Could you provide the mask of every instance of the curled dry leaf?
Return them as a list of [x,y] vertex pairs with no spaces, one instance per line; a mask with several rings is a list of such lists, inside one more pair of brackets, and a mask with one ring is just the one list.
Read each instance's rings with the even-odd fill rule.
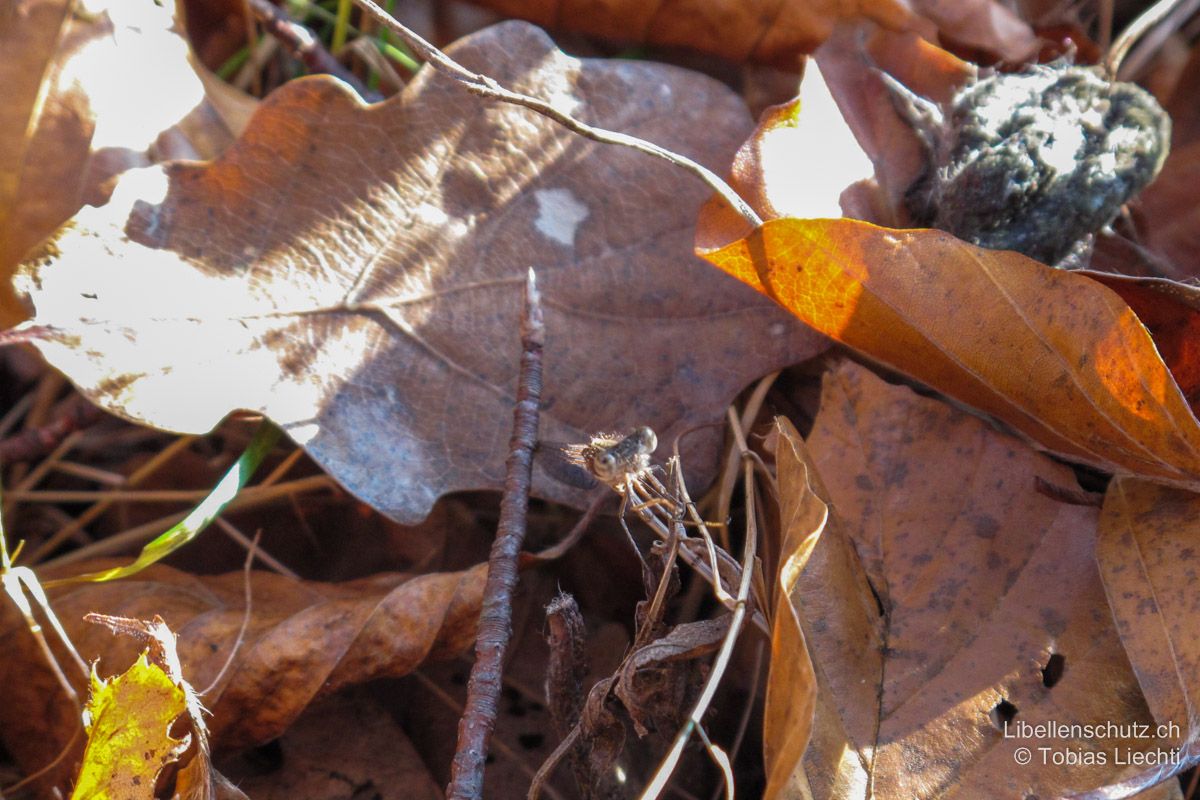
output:
[[[859,581],[868,580],[882,610],[875,627],[848,628],[823,624],[823,606],[839,604],[864,617],[863,595],[840,575],[815,569],[815,556],[796,584],[804,599],[828,595],[821,605],[800,604],[821,697],[805,769],[815,798],[861,797],[864,784],[879,798],[1055,797],[1104,785],[1132,772],[1130,754],[1169,752],[1170,742],[1138,736],[1041,738],[1020,732],[1019,724],[1148,724],[1153,722],[1110,617],[1093,555],[1097,508],[1062,503],[1036,491],[1037,481],[1071,487],[1074,473],[972,416],[883,381],[861,367],[847,362],[826,376],[820,409],[807,444],[809,462],[841,527],[828,526],[822,540],[846,531],[861,557]],[[1104,754],[1090,763],[1057,763],[1037,748]],[[780,443],[780,462],[806,458],[797,439]],[[782,495],[808,490],[782,478],[804,472],[781,469]],[[1030,747],[1032,762],[1023,766],[1019,747]],[[868,635],[848,637],[845,630],[864,630]]]
[[1115,292],[1086,276],[1052,269],[1018,254],[976,248],[938,230],[887,230],[857,220],[770,220],[751,236],[705,255],[710,261],[769,295],[818,330],[1011,425],[1051,451],[1115,472],[1135,474],[1192,486],[1200,476],[1200,426],[1142,322]]
[[612,0],[602,3],[578,0],[475,0],[479,5],[547,27],[575,31],[619,42],[690,48],[738,62],[749,61],[794,68],[802,54],[813,51],[828,35],[839,20],[863,17],[897,30],[911,24],[911,11],[907,0],[856,0],[834,3],[817,0],[673,0],[649,4],[640,0]]
[[[974,74],[974,67],[912,33],[889,32],[869,24],[840,25],[807,65],[798,98],[767,110],[734,159],[730,183],[765,220],[781,217],[816,218],[845,216],[886,225],[906,225],[909,221],[903,196],[926,168],[926,157],[912,128],[899,117],[878,71],[885,71],[923,96],[948,101],[956,88]],[[751,232],[748,222],[714,197],[701,211],[697,243],[701,248],[715,248]]]
[[[831,543],[822,537],[829,519],[829,510],[809,484],[807,466],[797,452],[803,450],[803,442],[790,422],[783,418],[776,420],[778,437],[776,465],[780,486],[788,488],[780,496],[780,563],[772,604],[771,658],[764,705],[764,757],[767,773],[767,797],[790,796],[803,775],[803,759],[811,737],[818,692],[817,680],[805,640],[804,625],[822,611],[807,607],[799,588],[800,580],[818,546],[822,549],[815,569],[823,572],[827,580],[842,587],[842,596],[850,596],[855,586],[866,598],[869,591],[841,532],[829,536],[840,560],[829,561]],[[843,636],[875,648],[870,658],[855,661],[861,668],[880,659],[878,617],[870,612],[871,604],[863,603],[842,613],[821,616],[824,625],[838,628]],[[865,685],[874,687],[880,681],[877,671]],[[843,741],[854,741],[846,732],[842,733]]]
[[[221,684],[202,697],[212,714],[209,724],[214,749],[228,749],[263,743],[280,735],[314,699],[374,678],[403,676],[424,662],[457,655],[472,645],[486,569],[486,563],[463,572],[430,574],[414,577],[388,574],[337,584],[302,582],[271,573],[252,573],[253,609],[246,636]],[[202,691],[218,674],[228,658],[244,617],[243,573],[199,578],[158,564],[134,578],[108,584],[88,584],[52,593],[52,602],[84,658],[99,658],[100,669],[112,673],[133,662],[138,645],[80,622],[87,611],[138,619],[160,614],[178,635],[178,651],[185,679]],[[6,702],[0,705],[0,727],[6,746],[30,772],[49,762],[74,730],[47,726],[47,716],[29,714],[27,709],[49,705],[62,694],[22,677],[46,671],[29,633],[10,617],[5,619],[6,657],[0,660],[0,680],[7,688]]]
[[105,202],[113,175],[167,157],[213,157],[233,139],[230,130],[206,97],[204,87],[190,63],[187,43],[176,31],[170,8],[154,3],[112,3],[101,13],[67,0],[34,0],[7,5],[0,12],[0,49],[6,54],[0,66],[0,84],[6,88],[0,110],[0,277],[0,327],[8,327],[28,315],[9,288],[8,278],[26,253],[84,205]]
[[[544,297],[547,337],[542,439],[585,442],[591,432],[650,425],[668,445],[680,432],[715,418],[750,379],[823,349],[825,340],[694,258],[687,248],[704,186],[669,166],[630,150],[590,143],[521,108],[481,101],[444,76],[427,69],[401,95],[377,106],[363,106],[336,81],[318,77],[287,84],[266,101],[243,138],[211,165],[181,164],[126,175],[107,207],[81,213],[55,243],[58,256],[23,276],[44,335],[37,346],[90,397],[115,413],[161,427],[203,432],[236,407],[262,411],[278,423],[349,490],[398,521],[414,522],[446,491],[501,486],[517,367],[518,313],[525,273],[533,265]],[[475,34],[451,49],[457,60],[518,89],[550,99],[591,122],[634,133],[712,165],[725,161],[747,130],[744,108],[729,90],[698,74],[647,63],[576,60],[557,51],[543,33],[523,23],[506,23]],[[719,432],[708,428],[683,442],[690,477],[702,482],[712,475]],[[584,504],[585,492],[536,468],[534,491],[552,499]]]
[[885,72],[917,94],[938,102],[948,102],[957,90],[975,76],[977,68],[915,34],[882,31],[872,25],[842,26],[816,55],[847,125],[873,165],[878,188],[872,197],[874,216],[866,217],[848,210],[845,215],[877,223],[902,227],[911,225],[904,200],[907,191],[928,171],[928,157],[912,128],[897,111],[895,99],[879,73]]
[[622,701],[639,736],[645,736],[651,730],[666,731],[681,724],[690,709],[687,705],[701,681],[696,660],[717,650],[729,630],[730,616],[725,614],[716,618],[677,625],[664,635],[631,653],[615,676],[613,691]]
[[[844,191],[856,183],[872,178],[872,166],[855,140],[825,82],[819,60],[807,63],[798,98],[787,103],[767,108],[751,136],[742,145],[734,159],[730,185],[765,219],[787,216],[806,217],[838,217],[845,211],[849,216],[864,216],[863,208],[845,209],[841,202]],[[710,242],[716,246],[745,235],[752,230],[749,222],[720,199],[714,197],[702,208],[698,228],[701,243]]]

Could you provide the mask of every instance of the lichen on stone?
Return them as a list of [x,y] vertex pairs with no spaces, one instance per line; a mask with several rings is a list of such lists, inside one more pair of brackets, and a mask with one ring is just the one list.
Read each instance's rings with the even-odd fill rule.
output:
[[1034,66],[1021,73],[996,74],[969,84],[937,116],[938,127],[920,132],[930,148],[931,170],[925,186],[909,194],[909,210],[916,219],[984,247],[1018,251],[1048,264],[1058,264],[1090,243],[1091,235],[1112,221],[1129,199],[1151,182],[1165,160],[1170,140],[1170,118],[1149,93],[1134,84],[1106,81],[1096,68],[1055,64]]

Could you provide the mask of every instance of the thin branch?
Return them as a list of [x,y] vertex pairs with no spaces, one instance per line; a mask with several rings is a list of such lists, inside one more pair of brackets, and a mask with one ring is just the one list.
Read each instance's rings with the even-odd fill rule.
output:
[[476,659],[471,671],[465,708],[459,724],[457,745],[446,795],[447,800],[478,800],[482,797],[484,765],[497,714],[504,656],[511,635],[512,597],[518,578],[518,559],[525,535],[533,458],[536,447],[542,379],[542,357],[545,329],[534,273],[530,268],[526,286],[524,310],[521,321],[522,350],[512,432],[498,529],[491,551],[476,641]]
[[450,58],[446,54],[400,23],[372,0],[353,0],[356,4],[401,39],[422,59],[434,69],[464,84],[469,91],[483,97],[524,107],[544,116],[583,137],[602,143],[623,146],[663,160],[691,173],[705,183],[731,207],[755,227],[762,225],[762,219],[728,184],[706,167],[682,155],[637,137],[589,125],[554,107],[549,102],[504,88],[488,76],[470,71]]
[[100,408],[78,394],[65,402],[53,421],[46,424],[26,429],[10,437],[0,440],[0,463],[6,464],[31,461],[41,457],[58,447],[69,434],[85,429],[99,422],[106,415]]

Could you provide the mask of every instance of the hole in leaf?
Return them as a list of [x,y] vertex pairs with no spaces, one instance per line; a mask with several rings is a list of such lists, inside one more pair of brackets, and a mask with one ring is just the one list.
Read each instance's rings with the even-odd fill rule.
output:
[[997,730],[1004,731],[1006,727],[1015,717],[1018,712],[1017,707],[1005,699],[1000,701],[989,713],[989,717],[992,724]]
[[1065,667],[1065,657],[1057,653],[1053,653],[1042,670],[1042,683],[1046,688],[1050,688],[1054,686],[1061,680]]

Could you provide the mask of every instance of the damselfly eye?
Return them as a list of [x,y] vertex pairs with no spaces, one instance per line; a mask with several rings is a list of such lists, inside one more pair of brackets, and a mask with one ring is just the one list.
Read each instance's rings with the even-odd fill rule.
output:
[[593,464],[593,468],[596,476],[603,480],[610,480],[616,477],[617,469],[617,458],[612,452],[603,452],[595,457]]
[[642,426],[636,429],[633,435],[637,437],[639,448],[646,454],[650,454],[657,449],[657,438],[655,432],[649,427]]

